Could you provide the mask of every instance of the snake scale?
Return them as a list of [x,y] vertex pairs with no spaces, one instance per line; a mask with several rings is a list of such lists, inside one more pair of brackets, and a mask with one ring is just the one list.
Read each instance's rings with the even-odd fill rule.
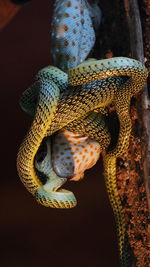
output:
[[[17,159],[17,167],[20,178],[28,191],[34,195],[38,202],[45,206],[56,208],[73,208],[76,204],[76,200],[73,193],[60,187],[67,181],[67,178],[62,176],[55,172],[53,167],[51,151],[53,139],[51,137],[56,133],[64,128],[72,132],[78,133],[98,142],[103,155],[105,180],[110,200],[116,220],[119,240],[120,256],[122,266],[125,267],[129,266],[127,262],[126,233],[126,226],[121,201],[118,193],[116,181],[116,161],[128,148],[132,125],[130,117],[130,105],[131,97],[140,91],[143,87],[147,78],[148,72],[144,65],[136,60],[123,57],[117,57],[109,59],[97,60],[95,59],[84,61],[93,45],[87,42],[88,49],[84,55],[84,46],[86,45],[81,42],[83,49],[79,46],[75,53],[77,61],[72,60],[74,55],[68,50],[70,44],[66,42],[66,35],[64,35],[64,21],[55,27],[56,23],[63,15],[59,13],[62,7],[62,1],[56,1],[60,6],[56,5],[54,10],[55,18],[52,25],[55,30],[51,35],[54,37],[56,46],[53,51],[53,60],[56,66],[59,64],[61,69],[53,66],[49,66],[39,71],[35,78],[34,83],[23,94],[21,100],[21,105],[24,111],[33,116],[33,121],[30,128],[19,149]],[[105,117],[101,112],[101,110],[113,103],[117,113],[120,126],[118,139],[116,145],[112,150],[109,146],[111,138]],[[90,17],[88,9],[84,7],[85,2],[76,0],[81,8],[80,15],[85,16],[81,18],[82,22],[82,27],[84,27],[83,19],[88,18],[88,24]],[[38,157],[39,151],[41,144],[46,144],[46,157],[41,161]],[[73,1],[65,1],[67,7],[71,9]],[[43,172],[46,176],[46,180],[41,179],[39,172]],[[69,12],[63,11],[65,18],[70,17]],[[67,49],[60,48],[62,44],[66,44]],[[67,34],[68,41],[74,42]],[[82,28],[83,32],[88,28]],[[90,35],[94,34],[93,30]],[[80,41],[77,39],[78,45]]]

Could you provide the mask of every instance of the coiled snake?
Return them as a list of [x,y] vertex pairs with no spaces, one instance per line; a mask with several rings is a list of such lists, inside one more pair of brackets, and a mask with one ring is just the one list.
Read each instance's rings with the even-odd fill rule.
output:
[[[56,208],[73,208],[76,204],[76,199],[73,193],[60,187],[68,180],[66,169],[61,166],[73,166],[73,168],[77,168],[77,160],[79,163],[78,168],[84,160],[79,157],[76,161],[74,154],[74,146],[78,152],[78,155],[87,152],[87,147],[94,147],[98,152],[90,150],[90,155],[95,154],[95,157],[85,165],[85,169],[91,167],[97,160],[100,152],[102,152],[104,165],[104,170],[106,185],[110,200],[116,220],[119,242],[120,256],[122,267],[129,267],[128,256],[128,245],[126,233],[126,226],[124,214],[116,183],[116,159],[122,155],[128,148],[130,135],[132,126],[130,116],[130,103],[131,97],[142,89],[147,77],[147,70],[141,63],[133,59],[125,58],[121,57],[101,60],[94,59],[83,62],[87,57],[91,50],[95,42],[95,33],[92,20],[95,20],[95,25],[99,25],[100,11],[96,5],[94,10],[86,0],[56,0],[54,4],[51,39],[52,41],[52,48],[51,48],[53,63],[56,67],[50,66],[43,69],[38,73],[32,86],[23,93],[20,104],[23,110],[33,116],[33,121],[29,131],[19,149],[17,160],[17,167],[20,178],[29,192],[33,194],[38,202],[45,206]],[[118,139],[115,147],[111,148],[111,141],[112,137],[108,127],[104,109],[113,103],[115,106],[120,126]],[[60,144],[65,145],[59,153],[66,154],[65,162],[69,165],[61,165],[60,161],[54,160],[54,152],[55,136],[64,140]],[[66,131],[73,132],[74,143],[66,147],[68,140]],[[75,175],[75,171],[71,173],[69,167],[68,174],[76,180],[81,179],[84,171]],[[41,160],[41,151],[45,145],[44,156]],[[84,150],[82,141],[87,145]],[[68,149],[71,153],[67,154]]]
[[[67,179],[57,176],[52,169],[49,175],[52,179],[43,185],[36,172],[34,163],[37,152],[44,138],[53,134],[57,131],[65,127],[71,130],[77,129],[90,137],[98,141],[102,144],[104,139],[103,153],[105,176],[107,189],[111,203],[117,221],[122,266],[126,266],[124,257],[125,241],[125,224],[123,211],[116,184],[116,159],[120,156],[128,149],[131,130],[132,126],[130,116],[130,103],[131,97],[142,89],[145,83],[148,74],[146,68],[139,62],[133,59],[119,57],[108,59],[87,61],[68,71],[68,83],[66,74],[57,68],[51,66],[43,69],[37,75],[34,84],[23,94],[24,109],[33,113],[31,106],[36,109],[31,127],[28,133],[20,147],[17,159],[17,167],[20,178],[26,187],[36,198],[40,203],[46,206],[62,208],[70,208],[76,206],[76,201],[74,195],[70,192],[60,188]],[[110,136],[104,121],[102,115],[98,115],[96,123],[93,118],[94,110],[98,108],[107,107],[110,103],[114,103],[120,124],[119,136],[116,147],[112,150],[107,149],[110,141]],[[102,138],[98,133],[93,123],[95,123],[101,128]],[[84,120],[86,126],[86,119],[90,122],[88,127],[84,127]],[[31,95],[32,103],[28,100]],[[126,78],[125,82],[123,77]]]

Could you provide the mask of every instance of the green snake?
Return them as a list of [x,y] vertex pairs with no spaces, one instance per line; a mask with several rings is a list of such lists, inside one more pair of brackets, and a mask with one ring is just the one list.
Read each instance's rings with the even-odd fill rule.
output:
[[[109,59],[86,61],[76,67],[69,70],[68,75],[57,68],[50,66],[41,70],[37,75],[34,83],[23,95],[24,106],[23,108],[34,116],[32,124],[29,131],[19,149],[17,160],[17,167],[20,178],[28,190],[36,197],[37,201],[46,206],[61,208],[73,208],[76,204],[76,200],[72,192],[59,188],[66,182],[66,178],[58,177],[51,167],[50,179],[44,185],[38,176],[35,167],[35,157],[42,142],[48,136],[50,136],[64,127],[73,130],[79,131],[98,141],[102,144],[103,139],[105,144],[103,150],[104,171],[107,189],[112,207],[114,212],[118,229],[119,243],[122,266],[126,266],[124,257],[125,241],[125,221],[121,203],[118,192],[116,182],[116,159],[122,155],[128,148],[132,125],[130,117],[130,103],[131,97],[140,91],[144,86],[148,73],[143,64],[133,59],[122,57],[117,57]],[[96,109],[106,107],[113,103],[115,106],[120,125],[119,134],[117,144],[113,150],[110,150],[108,146],[110,142],[110,136],[104,121],[100,114],[97,118],[96,127],[93,127],[94,123],[93,117]],[[102,135],[98,134],[97,127],[100,126]],[[87,128],[86,125],[87,121],[91,122]],[[32,101],[29,101],[29,96]]]

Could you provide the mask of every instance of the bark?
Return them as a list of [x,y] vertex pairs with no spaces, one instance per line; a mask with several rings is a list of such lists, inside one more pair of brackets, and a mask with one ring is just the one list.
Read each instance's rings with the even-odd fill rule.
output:
[[[129,266],[140,267],[146,267],[150,266],[150,219],[149,215],[150,201],[150,123],[150,106],[147,85],[142,92],[132,99],[131,108],[131,113],[133,128],[128,152],[118,159],[117,164],[117,178],[118,188],[125,214],[129,242],[131,261]],[[150,16],[150,4],[148,0],[139,0],[141,3],[144,35],[144,52],[143,49],[143,38],[139,8],[137,0],[125,0],[105,1],[101,0],[99,3],[102,11],[103,18],[96,47],[95,48],[95,56],[100,58],[116,56],[126,56],[134,58],[142,62],[145,62],[144,53],[147,61],[146,65],[150,70]]]
[[[149,99],[147,86],[145,86],[143,92],[133,99],[131,107],[131,114],[133,125],[132,133],[129,150],[122,158],[118,160],[118,174],[117,176],[120,194],[124,208],[126,216],[127,230],[129,239],[129,243],[133,254],[132,261],[132,266],[145,267],[149,266],[150,262],[150,220],[148,206],[150,203],[150,168],[149,170],[150,162],[150,120]],[[144,62],[143,39],[139,8],[137,0],[124,0],[124,4],[127,24],[128,26],[130,39],[131,57],[143,62]]]

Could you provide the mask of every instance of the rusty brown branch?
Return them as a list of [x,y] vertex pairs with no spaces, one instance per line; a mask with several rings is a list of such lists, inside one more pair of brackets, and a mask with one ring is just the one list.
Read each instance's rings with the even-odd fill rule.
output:
[[[132,262],[132,266],[145,267],[149,266],[150,258],[150,236],[148,204],[150,205],[150,155],[150,116],[148,91],[146,86],[141,95],[134,99],[131,109],[131,114],[133,125],[132,137],[130,142],[130,146],[128,151],[122,158],[118,160],[118,172],[117,177],[120,190],[120,194],[125,212],[126,216],[127,230],[129,239],[129,243],[133,251],[134,258]],[[126,19],[129,32],[131,55],[132,57],[144,62],[143,41],[142,30],[139,9],[137,0],[124,0],[124,5],[126,13]]]
[[[144,155],[143,163],[144,167],[144,177],[146,186],[147,198],[149,206],[149,211],[150,209],[150,157],[150,102],[148,94],[148,90],[146,86],[141,96],[142,100],[142,103],[138,103],[138,110],[137,110],[143,129],[145,137],[143,141],[143,149],[145,150]],[[130,41],[131,51],[132,57],[144,62],[143,38],[142,34],[142,30],[140,16],[137,0],[124,0],[125,7],[128,24],[130,37]]]
[[[149,177],[150,161],[150,116],[148,92],[146,86],[142,93],[136,97],[133,98],[131,108],[131,115],[133,127],[129,148],[127,153],[122,156],[117,162],[117,182],[120,196],[122,201],[122,205],[124,210],[130,249],[130,266],[147,267],[149,266],[150,258],[150,228],[149,224],[150,220],[148,209],[148,204],[150,201]],[[123,0],[107,1],[101,0],[100,5],[102,8],[103,20],[100,28],[100,32],[98,40],[96,57],[98,56],[101,58],[107,57],[107,51],[109,51],[109,56],[130,56],[144,63],[143,42],[142,29],[139,9],[137,0]],[[149,2],[149,0],[138,0],[141,1]],[[150,55],[148,48],[147,50],[147,55]]]

